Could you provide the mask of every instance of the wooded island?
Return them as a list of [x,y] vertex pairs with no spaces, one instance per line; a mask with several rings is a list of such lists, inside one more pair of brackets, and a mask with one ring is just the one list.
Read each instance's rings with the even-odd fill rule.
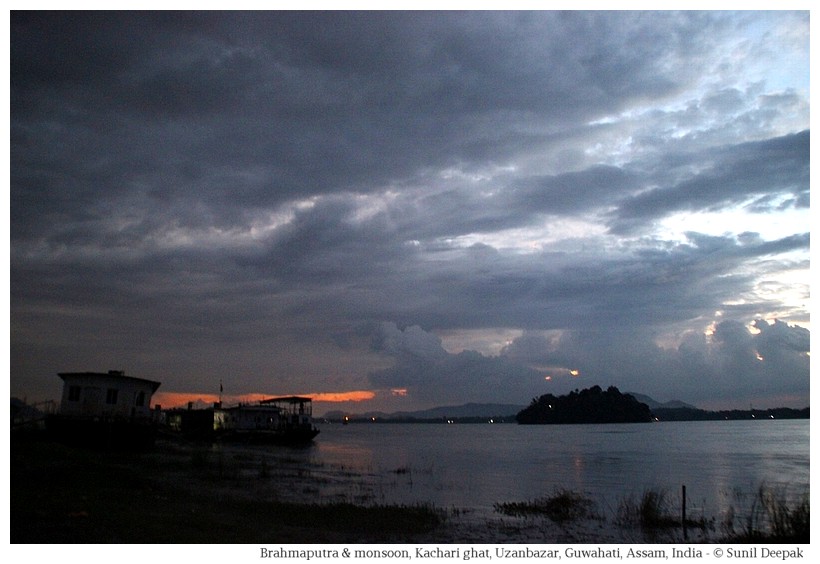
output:
[[519,424],[569,424],[592,423],[635,423],[652,421],[652,414],[648,405],[640,402],[631,395],[622,393],[612,385],[605,391],[598,385],[579,391],[574,391],[566,395],[557,397],[551,394],[543,395],[533,400],[531,404],[516,415],[516,419]]

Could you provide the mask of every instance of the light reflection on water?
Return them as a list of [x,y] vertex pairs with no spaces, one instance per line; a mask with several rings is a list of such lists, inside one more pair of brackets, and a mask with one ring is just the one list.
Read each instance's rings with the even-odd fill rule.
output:
[[603,505],[603,510],[613,510],[625,496],[639,496],[649,488],[678,496],[682,485],[687,485],[687,498],[707,515],[716,515],[739,502],[739,497],[752,496],[762,484],[783,495],[801,495],[809,490],[809,420],[789,421],[755,421],[681,422],[622,425],[522,426],[511,424],[460,425],[426,424],[323,424],[313,447],[290,453],[315,466],[365,475],[377,503],[431,503],[440,507],[468,508],[483,512],[492,511],[493,503],[531,500],[564,489],[582,492]]

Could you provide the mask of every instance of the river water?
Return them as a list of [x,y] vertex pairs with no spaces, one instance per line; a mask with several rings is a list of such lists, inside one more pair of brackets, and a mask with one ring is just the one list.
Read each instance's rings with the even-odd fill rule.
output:
[[362,500],[378,503],[432,504],[438,507],[464,509],[490,514],[495,503],[533,500],[563,490],[577,491],[594,500],[605,512],[614,511],[620,501],[653,490],[680,498],[681,486],[686,486],[689,507],[708,516],[719,517],[730,508],[748,507],[761,485],[785,498],[797,498],[809,492],[810,459],[809,420],[760,420],[740,421],[667,422],[647,424],[524,426],[512,424],[323,424],[314,445],[288,454],[315,468],[326,469],[326,485],[343,487],[337,476],[361,476]]

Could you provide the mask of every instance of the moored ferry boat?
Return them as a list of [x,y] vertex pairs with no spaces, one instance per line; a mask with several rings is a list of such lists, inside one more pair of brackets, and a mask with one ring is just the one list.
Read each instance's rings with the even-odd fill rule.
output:
[[179,409],[169,411],[166,415],[167,424],[169,429],[191,439],[268,444],[287,444],[291,445],[308,444],[318,435],[319,431],[313,424],[311,398],[298,396],[285,396],[266,399],[252,404],[240,404],[235,406],[225,407],[219,402],[206,409]]
[[241,404],[237,406],[214,410],[214,428],[216,437],[221,440],[229,440],[255,443],[296,444],[310,443],[320,432],[313,424],[312,415],[312,401],[310,397],[292,396],[284,396],[262,400],[256,404]]

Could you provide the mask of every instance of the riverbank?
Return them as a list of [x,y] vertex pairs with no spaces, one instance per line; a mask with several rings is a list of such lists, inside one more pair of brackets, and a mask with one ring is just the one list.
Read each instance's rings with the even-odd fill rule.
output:
[[[138,453],[97,451],[71,447],[42,440],[12,440],[11,454],[10,537],[12,543],[266,543],[413,542],[438,527],[442,519],[434,509],[381,506],[359,506],[349,503],[319,499],[303,486],[302,502],[291,500],[295,483],[284,480],[279,468],[261,466],[252,461],[216,457],[204,446],[159,442],[153,451]],[[260,498],[260,486],[268,492]]]
[[[634,502],[635,520],[629,523],[627,514],[607,515],[582,496],[557,494],[551,498],[532,502],[501,502],[491,517],[464,508],[429,505],[404,506],[385,504],[379,499],[375,477],[346,468],[307,463],[290,449],[224,449],[202,444],[160,440],[154,449],[140,453],[96,451],[70,447],[36,438],[14,438],[10,450],[11,483],[10,534],[11,543],[215,543],[219,544],[310,543],[616,543],[683,542],[683,530],[675,523],[650,528],[640,520],[641,500]],[[709,542],[721,534],[714,520],[691,521],[687,542]],[[396,480],[412,479],[407,470],[399,467],[391,473]]]

